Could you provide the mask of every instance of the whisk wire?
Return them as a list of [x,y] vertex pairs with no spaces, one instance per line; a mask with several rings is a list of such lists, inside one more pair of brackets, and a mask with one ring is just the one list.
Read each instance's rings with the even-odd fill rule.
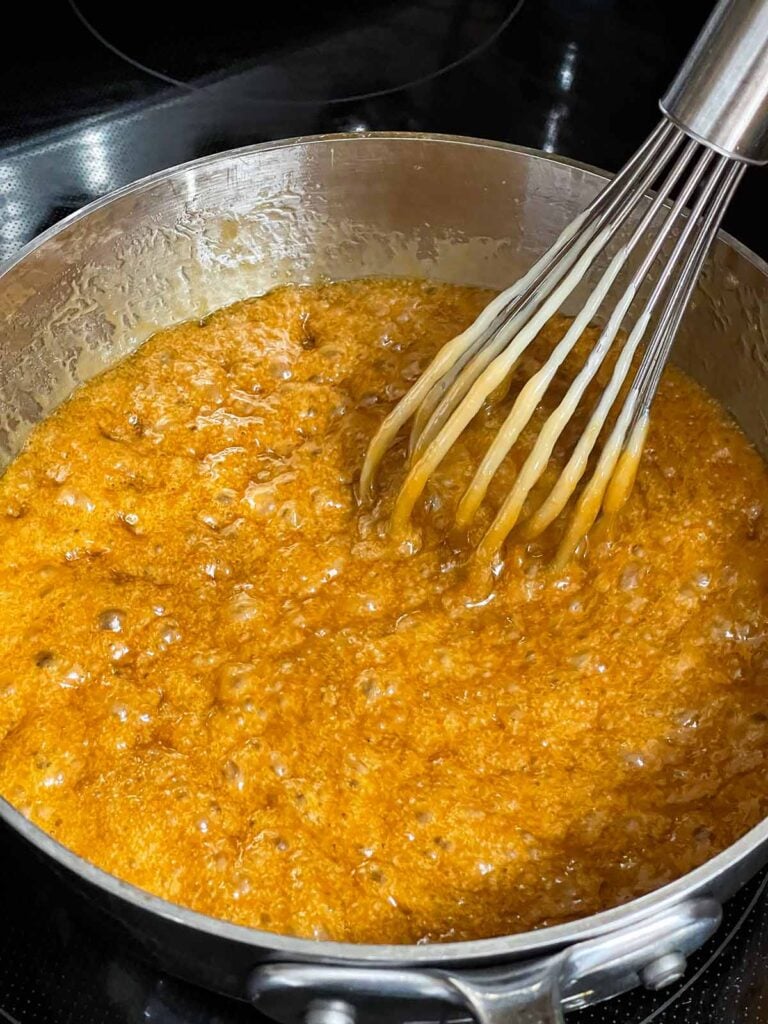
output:
[[[668,337],[671,345],[669,316],[679,305],[678,322],[683,313],[701,265],[695,266],[698,253],[702,262],[711,241],[707,236],[708,228],[719,223],[731,192],[720,189],[721,199],[707,208],[713,195],[729,177],[729,160],[720,156],[710,177],[703,183],[696,203],[679,234],[663,273],[655,284],[637,323],[627,341],[622,357],[627,353],[626,369],[615,374],[605,393],[606,398],[617,396],[654,311],[670,282],[672,270],[680,260],[694,232],[699,232],[688,261],[672,288],[672,303],[668,302],[656,329],[657,346]],[[555,559],[556,566],[563,566],[595,522],[620,462],[622,468],[611,491],[608,509],[614,511],[621,507],[632,485],[648,428],[648,407],[644,409],[639,404],[640,390],[630,386],[615,425],[604,446],[593,474],[578,500]],[[694,174],[696,184],[714,155],[712,151],[705,150],[699,163],[699,175]],[[681,210],[687,199],[688,188],[682,192],[675,205]],[[647,347],[644,354],[649,356],[646,366],[655,365]],[[624,450],[629,454],[622,460]]]
[[[481,557],[494,555],[516,523],[528,493],[543,473],[557,438],[570,420],[588,385],[611,346],[636,294],[684,207],[713,157],[711,151],[705,151],[664,219],[643,259],[631,278],[582,370],[572,382],[560,407],[550,417],[548,428],[542,431],[532,452],[481,543]],[[589,458],[617,396],[647,325],[653,307],[649,300],[619,356],[609,383],[602,395],[568,463],[526,531],[527,537],[536,536],[563,510],[586,469]],[[690,141],[669,173],[664,183],[637,226],[627,246],[620,249],[583,310],[583,320],[589,321],[606,292],[606,278],[611,282],[623,267],[629,252],[637,244],[659,212],[698,148],[696,143]]]
[[[503,383],[519,358],[551,317],[578,285],[599,254],[611,240],[643,197],[644,191],[637,190],[615,217],[603,226],[587,245],[567,272],[545,294],[532,298],[531,307],[536,311],[521,310],[519,316],[527,315],[519,329],[474,380],[440,429],[412,464],[396,500],[392,518],[392,530],[396,537],[404,535],[414,506],[429,478],[493,391]],[[686,144],[669,177],[671,185],[678,180],[695,151],[698,144],[686,139]],[[536,380],[531,380],[520,397],[523,404],[529,407],[529,419],[536,405]],[[666,158],[674,153],[682,136],[679,132],[664,154]],[[509,427],[507,450],[516,441],[520,431]],[[590,320],[596,311],[596,304],[587,315]],[[685,193],[686,199],[692,188],[692,183]]]
[[[633,251],[657,216],[669,192],[684,172],[696,148],[695,143],[690,143],[673,166],[664,184],[641,218],[628,242],[614,255],[608,267],[563,338],[544,365],[524,387],[502,427],[487,452],[458,506],[456,520],[458,526],[465,527],[470,523],[486,492],[491,479],[527,424],[563,362],[575,346]],[[531,490],[543,473],[556,443],[576,409],[587,387],[612,347],[622,322],[640,284],[647,274],[665,239],[663,226],[604,327],[582,370],[573,381],[561,402],[545,423],[537,441],[515,480],[513,487],[499,514],[504,514],[508,530],[512,529]]]
[[733,163],[729,167],[720,184],[714,201],[702,224],[701,233],[692,247],[683,270],[675,283],[670,298],[669,314],[664,322],[660,323],[649,341],[633,385],[639,393],[638,416],[649,409],[655,395],[670,349],[710,248],[714,240],[726,209],[746,169],[746,165]]
[[[497,471],[535,415],[558,372],[628,267],[629,277],[585,361],[544,423],[475,554],[483,565],[497,564],[501,547],[526,510],[530,495],[545,473],[560,438],[615,344],[627,316],[633,325],[620,347],[605,385],[572,452],[544,499],[521,526],[523,538],[537,537],[564,510],[581,481],[617,402],[622,401],[590,476],[577,499],[554,562],[562,568],[602,511],[615,515],[632,487],[648,432],[649,412],[673,339],[723,215],[742,174],[744,166],[695,140],[665,118],[622,170],[518,282],[491,302],[470,327],[440,350],[416,384],[385,419],[368,449],[361,479],[361,492],[369,495],[377,466],[405,423],[411,418],[408,471],[394,504],[390,526],[395,538],[406,535],[413,508],[433,473],[486,402],[504,397],[519,369],[520,357],[590,272],[598,257],[633,223],[628,239],[620,242],[575,317],[546,360],[523,385],[458,504],[455,523],[463,529],[471,524]],[[633,307],[670,237],[675,240],[638,313]],[[639,363],[629,386],[626,381],[639,354]]]
[[[492,330],[473,351],[473,359],[457,377],[453,375],[446,395],[434,388],[416,412],[412,429],[410,447],[412,462],[419,458],[429,443],[439,432],[474,382],[525,322],[533,310],[545,300],[599,230],[610,224],[611,231],[604,236],[606,245],[632,213],[657,174],[653,161],[660,149],[664,149],[660,162],[665,162],[680,144],[680,134],[673,129],[660,131],[649,140],[652,144],[646,153],[642,149],[636,154],[637,160],[628,179],[612,192],[607,188],[601,197],[611,200],[587,211],[595,214],[593,221],[585,215],[585,220],[579,223],[579,246],[571,245],[567,259],[561,259],[564,245],[569,246],[568,231],[564,232],[542,260],[542,268],[526,289],[518,293],[506,311],[506,319],[493,335]],[[545,264],[546,256],[552,254],[550,264]],[[618,218],[611,219],[618,210]]]
[[[564,274],[599,228],[629,193],[642,191],[648,187],[644,177],[660,149],[667,144],[676,131],[672,125],[663,120],[630,160],[626,168],[627,174],[612,179],[585,210],[566,227],[555,242],[521,279],[493,299],[470,327],[443,346],[418,380],[382,423],[369,447],[361,473],[360,490],[362,496],[370,495],[376,470],[384,454],[393,443],[403,425],[426,403],[425,410],[432,410],[457,364],[459,369],[492,338],[497,339],[499,352],[516,328],[512,320],[523,301],[522,294],[540,287],[553,267],[555,275]],[[560,272],[557,268],[561,260],[565,261]],[[434,387],[438,389],[435,396],[430,395]]]

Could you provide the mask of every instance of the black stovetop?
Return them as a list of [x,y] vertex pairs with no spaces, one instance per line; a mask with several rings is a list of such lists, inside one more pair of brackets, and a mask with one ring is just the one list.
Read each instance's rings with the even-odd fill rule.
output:
[[[323,5],[307,0],[272,6],[265,18],[262,5],[224,3],[210,7],[177,0],[135,0],[129,5],[109,5],[97,0],[53,0],[41,11],[37,5],[15,4],[13,38],[0,65],[0,258],[11,254],[23,242],[65,214],[104,193],[148,173],[205,154],[270,139],[323,132],[375,129],[443,132],[507,140],[617,170],[657,119],[656,102],[712,5],[708,0],[690,0],[681,6],[667,0],[357,0],[327,0]],[[745,243],[767,256],[761,170],[750,170],[726,218],[726,226]]]
[[[668,0],[360,0],[295,1],[285,6],[218,4],[213,7],[164,0],[135,0],[129,5],[110,5],[94,0],[57,0],[42,6],[17,4],[0,71],[0,258],[10,255],[31,236],[91,199],[152,171],[213,152],[276,138],[333,131],[380,130],[433,131],[502,139],[617,169],[657,119],[655,102],[712,5],[704,0],[679,6]],[[0,1019],[30,1024],[230,1024],[255,1020],[253,1011],[162,976],[113,947],[70,912],[59,883],[34,863],[10,862],[0,843]],[[636,992],[577,1016],[580,1024],[761,1024],[768,1021],[768,903],[758,878],[727,906],[724,928],[692,962],[686,980],[665,993]],[[760,172],[751,169],[726,219],[726,228],[767,257]]]

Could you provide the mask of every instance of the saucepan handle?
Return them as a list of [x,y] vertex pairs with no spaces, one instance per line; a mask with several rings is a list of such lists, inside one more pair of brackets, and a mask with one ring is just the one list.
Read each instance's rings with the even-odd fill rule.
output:
[[473,1020],[480,1024],[563,1024],[563,1008],[578,1008],[642,984],[657,989],[677,981],[684,973],[687,956],[702,945],[715,931],[721,919],[721,907],[714,899],[690,899],[644,919],[591,940],[574,944],[553,954],[533,960],[483,968],[446,970],[435,967],[356,966],[322,963],[269,963],[256,968],[249,979],[249,995],[257,1010],[283,1024],[380,1024],[413,1020]]
[[259,1011],[283,1024],[379,1024],[420,1020],[476,1021],[484,1024],[562,1024],[562,1016],[556,981],[559,955],[499,970],[452,972],[429,968],[353,967],[312,964],[283,963],[266,965],[255,970],[249,984],[252,1002]]

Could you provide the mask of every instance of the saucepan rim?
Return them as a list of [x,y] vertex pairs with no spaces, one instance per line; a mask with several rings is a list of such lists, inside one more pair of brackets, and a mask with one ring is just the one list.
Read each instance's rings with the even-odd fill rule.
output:
[[[215,918],[162,899],[105,871],[61,844],[0,796],[0,819],[38,850],[65,869],[105,893],[173,923],[284,958],[342,963],[378,963],[384,965],[437,965],[481,963],[536,955],[624,927],[649,917],[693,895],[705,894],[722,873],[735,869],[763,843],[768,843],[768,817],[729,847],[684,876],[626,904],[562,924],[527,932],[469,941],[423,944],[361,944],[299,938],[265,931]],[[393,132],[370,132],[307,136],[267,142],[214,154],[154,173],[101,197],[44,231],[0,265],[0,277],[42,248],[47,242],[95,212],[124,197],[144,192],[160,181],[182,175],[186,170],[237,160],[257,153],[295,147],[376,142],[408,143],[413,142],[501,150],[537,160],[568,165],[605,179],[610,176],[606,171],[578,161],[503,142],[444,134]],[[718,237],[768,279],[768,263],[724,231]]]

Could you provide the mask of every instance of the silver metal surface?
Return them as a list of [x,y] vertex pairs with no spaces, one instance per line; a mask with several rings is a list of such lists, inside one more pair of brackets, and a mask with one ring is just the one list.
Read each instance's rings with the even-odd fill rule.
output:
[[[381,274],[424,274],[443,280],[501,288],[534,262],[602,187],[606,177],[592,169],[499,144],[438,136],[358,135],[284,142],[222,154],[154,176],[94,204],[40,237],[0,270],[0,462],[10,459],[33,424],[52,410],[80,382],[124,356],[160,326],[194,317],[282,282]],[[535,962],[568,948],[582,973],[591,941],[653,923],[692,899],[726,899],[768,860],[768,822],[763,822],[724,852],[682,878],[627,905],[585,919],[526,934],[431,946],[353,945],[280,936],[216,920],[169,903],[114,878],[70,852],[2,800],[0,818],[5,826],[50,862],[121,937],[167,971],[244,999],[255,967],[266,962],[385,969],[396,977],[416,968],[433,968],[452,974],[531,962],[531,978],[543,970]],[[720,235],[681,324],[673,357],[729,408],[760,451],[768,453],[768,267],[734,241]],[[610,995],[617,975],[590,976],[590,988],[561,989],[567,1007]],[[576,309],[606,266],[607,253],[572,297]],[[648,294],[659,268],[653,267],[641,292]]]
[[324,965],[271,963],[255,970],[249,982],[249,993],[256,1008],[283,1024],[309,1022],[316,1005],[332,1006],[339,999],[357,1024],[375,1024],[423,1019],[428,1008],[439,1020],[461,1013],[482,1024],[561,1024],[565,1008],[573,1009],[635,987],[641,979],[653,987],[662,987],[685,962],[685,956],[700,947],[717,929],[721,916],[719,904],[712,900],[700,899],[681,903],[654,918],[539,959],[518,964],[470,970],[412,968],[395,971],[379,968],[333,967]]
[[662,111],[689,134],[727,156],[752,163],[768,163],[768,3],[764,0],[720,0],[686,60],[660,103]]
[[356,1016],[354,1009],[351,1005],[343,1001],[335,1000],[314,1000],[309,1003],[304,1018],[307,1024],[355,1024]]
[[663,955],[650,963],[641,971],[640,980],[645,987],[654,991],[663,989],[679,980],[684,976],[687,965],[687,959],[685,955],[677,950]]

